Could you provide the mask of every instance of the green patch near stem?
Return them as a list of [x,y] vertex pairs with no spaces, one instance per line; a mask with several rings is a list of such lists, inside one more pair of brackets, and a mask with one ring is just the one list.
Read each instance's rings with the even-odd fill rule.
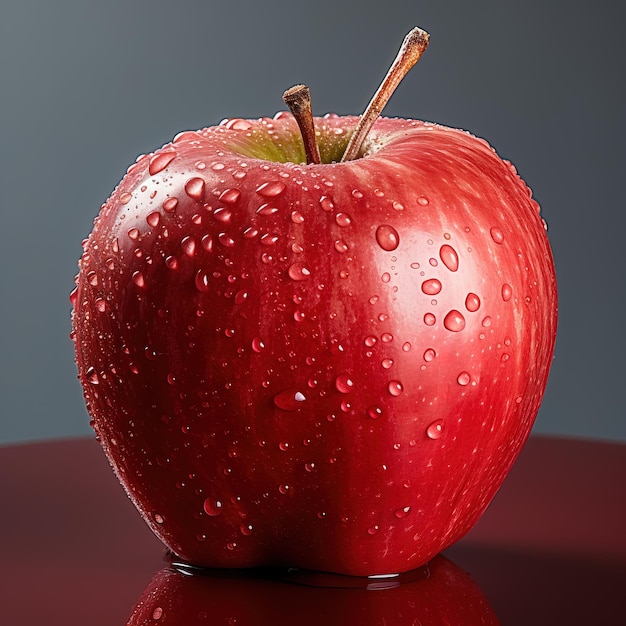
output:
[[[280,163],[307,164],[303,140],[297,128],[292,132],[286,129],[271,135],[266,130],[254,129],[246,137],[239,140],[230,142],[228,147],[234,152],[242,156]],[[338,135],[330,129],[321,128],[317,130],[317,138],[322,165],[340,162],[350,139],[351,131]]]

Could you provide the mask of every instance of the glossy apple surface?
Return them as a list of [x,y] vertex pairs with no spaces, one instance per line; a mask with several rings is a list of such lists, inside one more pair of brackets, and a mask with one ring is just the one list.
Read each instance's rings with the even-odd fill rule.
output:
[[79,376],[97,435],[122,484],[150,527],[176,555],[194,564],[212,567],[290,566],[360,575],[399,572],[417,567],[463,536],[479,518],[505,477],[530,432],[545,388],[555,343],[557,295],[553,262],[539,206],[513,168],[484,142],[468,133],[418,121],[380,118],[369,135],[359,159],[338,163],[357,118],[330,116],[315,119],[323,164],[306,166],[297,125],[289,113],[271,119],[226,121],[217,127],[181,134],[169,145],[136,161],[102,209],[84,246],[73,302],[73,327]]

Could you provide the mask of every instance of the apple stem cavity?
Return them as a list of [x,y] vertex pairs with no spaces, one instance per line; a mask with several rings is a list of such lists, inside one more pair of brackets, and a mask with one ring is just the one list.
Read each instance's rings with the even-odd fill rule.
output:
[[307,86],[300,84],[292,87],[284,92],[283,99],[293,115],[298,125],[303,140],[307,164],[321,164],[321,159],[319,149],[316,138],[311,102],[310,91]]
[[343,155],[342,162],[350,161],[356,159],[361,151],[366,137],[401,81],[420,58],[428,45],[430,34],[416,26],[406,36],[398,52],[385,77],[361,117]]

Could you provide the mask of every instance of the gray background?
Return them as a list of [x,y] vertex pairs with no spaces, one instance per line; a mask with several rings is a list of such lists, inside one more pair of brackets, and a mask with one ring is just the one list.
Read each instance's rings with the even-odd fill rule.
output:
[[69,340],[69,300],[81,244],[101,204],[138,154],[158,148],[180,131],[214,124],[224,117],[261,117],[282,108],[281,91],[299,81],[311,86],[315,112],[359,113],[382,77],[404,34],[416,23],[432,32],[431,47],[391,101],[385,114],[426,119],[464,128],[489,139],[503,157],[511,159],[532,187],[549,224],[560,287],[560,328],[552,376],[534,432],[626,441],[624,297],[625,167],[623,4],[610,0],[592,2],[531,0],[520,2],[498,0],[364,1],[321,0],[305,3],[283,0],[214,2],[195,0],[4,0],[0,9],[0,192],[0,330],[1,336],[0,443],[90,434]]

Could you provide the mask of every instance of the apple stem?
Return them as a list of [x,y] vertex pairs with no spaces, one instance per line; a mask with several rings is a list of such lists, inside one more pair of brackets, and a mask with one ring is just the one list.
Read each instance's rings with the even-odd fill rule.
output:
[[300,84],[292,87],[284,92],[283,98],[297,122],[303,140],[305,151],[307,164],[321,164],[319,148],[316,140],[315,129],[312,111],[310,92],[308,87]]
[[398,52],[385,77],[361,117],[345,151],[342,162],[353,160],[358,156],[362,148],[364,140],[399,84],[409,71],[421,57],[429,42],[429,34],[420,28],[416,27],[407,34]]

